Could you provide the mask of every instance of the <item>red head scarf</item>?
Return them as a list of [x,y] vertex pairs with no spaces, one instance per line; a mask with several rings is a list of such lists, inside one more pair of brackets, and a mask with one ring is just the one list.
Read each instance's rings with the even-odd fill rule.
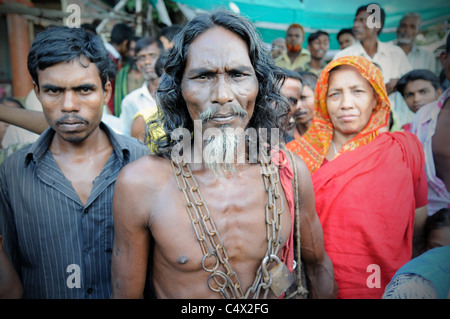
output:
[[314,117],[311,125],[307,132],[298,140],[294,140],[286,145],[287,149],[299,155],[305,162],[311,173],[317,170],[322,164],[331,142],[333,136],[334,128],[329,115],[326,103],[326,99],[328,88],[329,73],[334,68],[340,65],[349,65],[355,67],[370,83],[377,94],[377,104],[371,117],[366,127],[362,130],[351,140],[343,146],[337,155],[353,150],[370,142],[378,135],[378,130],[388,124],[389,120],[390,106],[383,78],[380,69],[364,57],[356,56],[346,56],[331,61],[323,70],[317,82],[315,93]]

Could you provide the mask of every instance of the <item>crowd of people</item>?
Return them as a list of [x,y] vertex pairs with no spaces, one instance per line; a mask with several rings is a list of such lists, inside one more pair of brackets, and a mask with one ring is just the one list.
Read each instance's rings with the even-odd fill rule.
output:
[[[269,50],[250,21],[233,12],[220,10],[200,14],[183,25],[168,26],[155,36],[136,38],[132,28],[121,22],[113,27],[109,44],[104,42],[88,24],[79,28],[53,27],[37,34],[28,56],[28,68],[35,87],[24,104],[33,104],[32,111],[10,97],[0,101],[0,248],[0,298],[182,298],[340,298],[344,299],[417,298],[450,298],[450,89],[446,87],[450,76],[450,36],[439,64],[433,54],[414,43],[421,30],[421,16],[415,12],[404,15],[399,23],[396,40],[389,44],[378,39],[386,16],[381,8],[381,27],[368,27],[369,6],[361,6],[355,13],[353,26],[342,30],[336,35],[340,50],[330,58],[330,35],[321,29],[308,35],[304,49],[305,31],[299,22],[288,26],[285,37],[273,39]],[[255,160],[251,149],[259,149]]]

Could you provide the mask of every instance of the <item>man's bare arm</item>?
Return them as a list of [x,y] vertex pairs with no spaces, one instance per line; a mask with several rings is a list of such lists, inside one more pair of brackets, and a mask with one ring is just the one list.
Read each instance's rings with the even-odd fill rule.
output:
[[115,232],[112,259],[112,293],[111,298],[143,298],[149,252],[150,242],[151,238],[148,226],[148,209],[143,200],[146,195],[140,182],[142,179],[142,171],[137,163],[133,162],[125,167],[120,173],[116,182],[113,201],[113,208],[114,228]]
[[43,132],[47,129],[49,125],[45,118],[44,113],[40,111],[36,111],[9,107],[0,103],[0,121],[2,121],[25,129],[37,134],[41,134]]
[[305,265],[306,272],[310,286],[309,289],[312,298],[336,298],[337,294],[337,285],[335,281],[333,265],[324,247],[324,243],[323,232],[321,224],[315,209],[315,199],[313,186],[310,174],[305,164],[298,156],[296,159],[300,203],[300,215],[301,221],[300,225],[301,237],[301,246],[302,258]]
[[427,216],[428,216],[428,206],[426,205],[415,209],[414,227],[413,238],[413,257],[415,257],[422,253],[422,242],[423,230]]

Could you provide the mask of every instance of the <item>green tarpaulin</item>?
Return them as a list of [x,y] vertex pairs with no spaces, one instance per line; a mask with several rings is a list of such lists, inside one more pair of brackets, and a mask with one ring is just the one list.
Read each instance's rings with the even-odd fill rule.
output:
[[[292,23],[299,23],[304,26],[307,34],[318,29],[326,31],[331,35],[331,49],[337,49],[337,43],[335,36],[340,29],[352,27],[357,7],[370,3],[369,1],[355,0],[347,1],[325,0],[211,0],[176,0],[175,2],[187,5],[194,9],[209,10],[220,7],[236,11],[252,20],[256,25],[264,41],[268,42],[277,37],[284,37],[287,26]],[[383,32],[379,38],[383,41],[395,39],[395,31],[401,18],[405,13],[414,11],[421,14],[423,21],[423,27],[437,24],[450,19],[450,1],[446,0],[382,0],[376,2],[386,11],[386,18]]]

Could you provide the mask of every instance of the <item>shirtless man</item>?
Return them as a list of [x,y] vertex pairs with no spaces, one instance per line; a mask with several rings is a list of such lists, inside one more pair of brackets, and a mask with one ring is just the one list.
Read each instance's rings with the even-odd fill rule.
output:
[[[219,298],[266,297],[275,297],[267,282],[271,275],[266,271],[283,260],[292,272],[292,262],[289,258],[289,243],[292,238],[292,218],[286,198],[293,198],[292,190],[285,194],[280,185],[276,186],[281,195],[275,206],[279,208],[283,205],[278,251],[268,250],[268,238],[265,208],[269,198],[264,186],[260,165],[247,160],[230,164],[220,163],[220,156],[212,161],[214,151],[224,154],[224,145],[239,147],[241,140],[230,143],[225,133],[219,143],[201,138],[208,128],[219,130],[253,128],[281,128],[276,109],[286,115],[290,106],[278,92],[283,75],[274,67],[271,57],[249,21],[228,11],[201,14],[189,22],[175,39],[175,45],[169,55],[157,94],[162,114],[162,123],[168,137],[180,126],[194,132],[192,141],[200,139],[201,143],[193,143],[193,154],[204,149],[202,160],[190,161],[185,158],[186,166],[171,163],[171,159],[178,142],[163,138],[153,142],[158,145],[157,156],[147,156],[125,167],[117,181],[113,205],[115,234],[112,264],[112,298],[142,298],[146,281],[150,278],[157,298]],[[295,162],[300,200],[302,258],[305,264],[311,296],[318,298],[330,298],[336,295],[333,267],[324,249],[321,226],[315,211],[313,190],[310,177],[304,163],[296,157]],[[197,211],[203,216],[210,214],[211,219],[205,218],[205,227],[212,231],[203,233],[202,223],[194,222]],[[193,183],[194,178],[199,187],[185,189],[186,194],[179,190],[186,183]],[[182,169],[187,177],[175,176],[174,172]],[[186,200],[203,204],[188,207]],[[263,276],[258,276],[258,269],[263,265]],[[147,278],[148,266],[152,276]]]
[[101,123],[103,107],[111,96],[111,62],[100,38],[80,28],[54,27],[39,33],[32,44],[28,58],[28,68],[32,77],[36,94],[43,107],[43,113],[50,127],[45,130],[37,141],[10,155],[0,166],[0,232],[4,237],[4,248],[22,282],[24,298],[77,298],[110,298],[110,266],[113,239],[112,198],[116,178],[121,168],[149,151],[134,139],[115,134],[107,125]]

